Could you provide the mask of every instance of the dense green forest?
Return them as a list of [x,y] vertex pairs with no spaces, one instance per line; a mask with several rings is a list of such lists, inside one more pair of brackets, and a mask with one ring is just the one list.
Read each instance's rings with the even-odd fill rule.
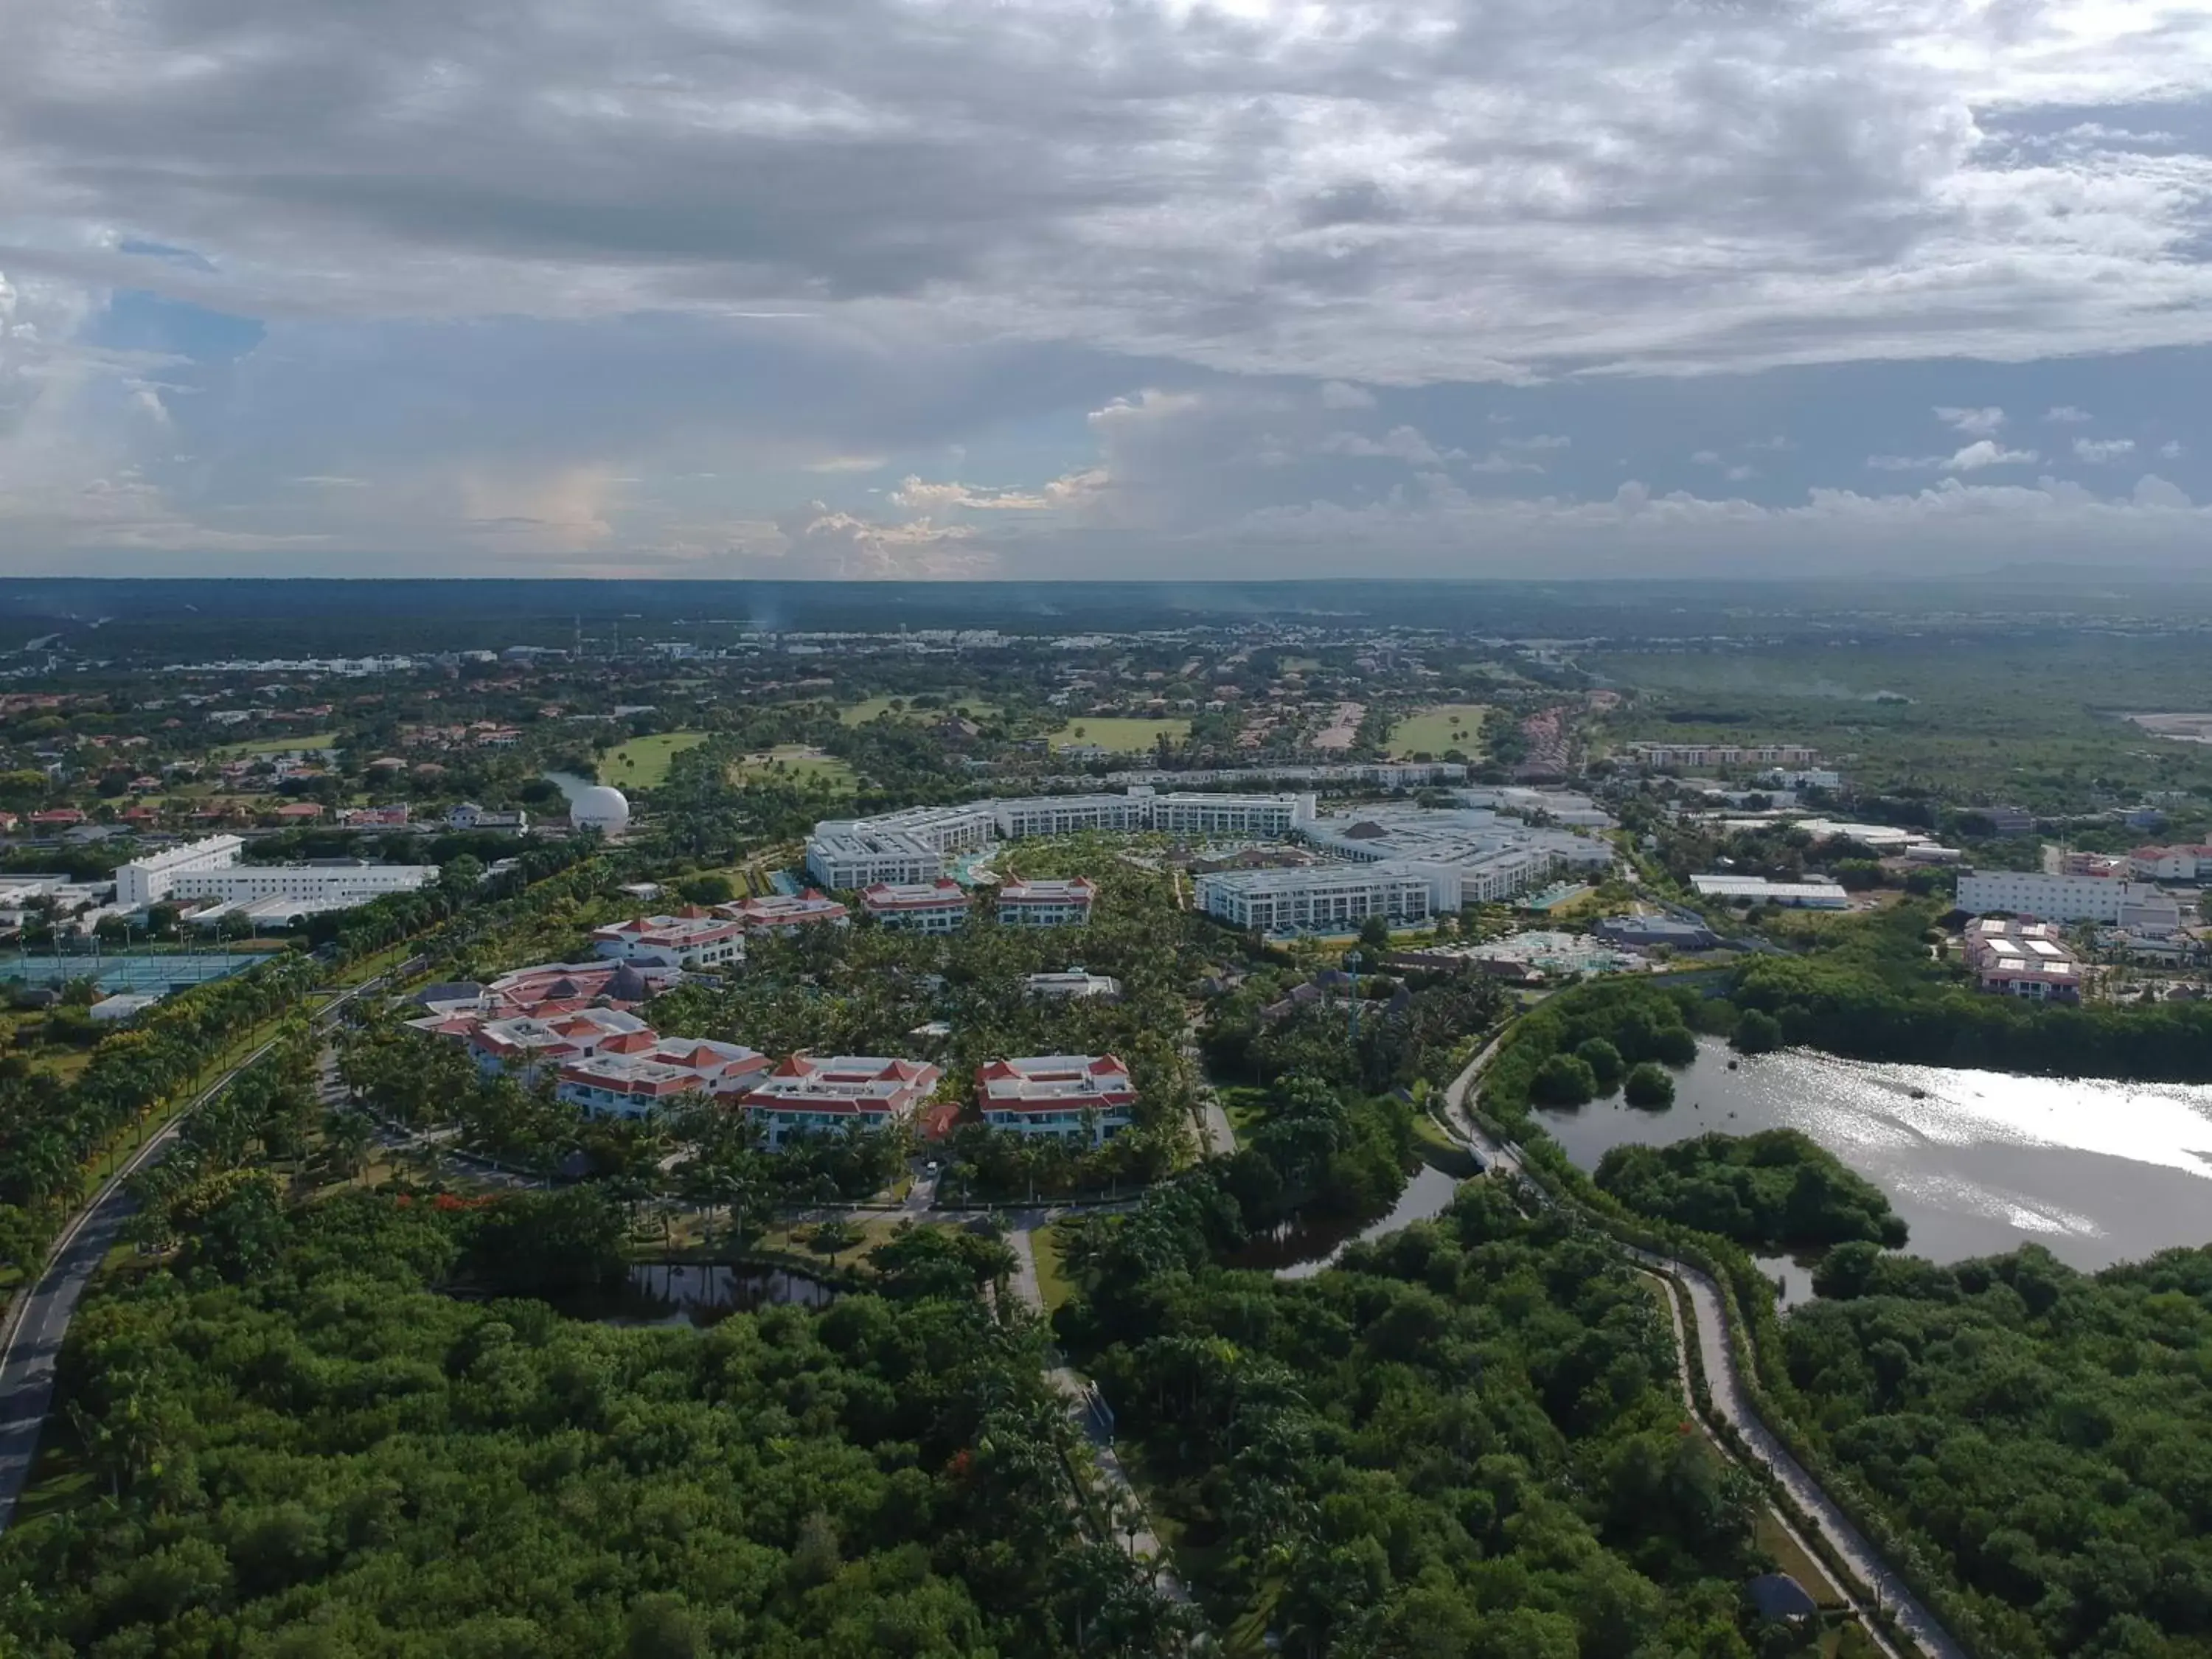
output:
[[1784,1325],[1790,1376],[1819,1416],[1834,1454],[1922,1537],[1929,1559],[1951,1563],[1979,1629],[1978,1651],[2028,1658],[2081,1653],[2105,1659],[2203,1659],[2212,1653],[2212,1247],[2177,1250],[2086,1277],[2037,1249],[1945,1268],[1853,1243],[1832,1252],[1818,1279],[1823,1298],[1792,1312]]
[[1905,1243],[1908,1231],[1882,1193],[1801,1132],[1785,1127],[1738,1136],[1713,1133],[1664,1146],[1621,1146],[1607,1152],[1594,1175],[1597,1186],[1640,1214],[1722,1237],[1764,1254],[1862,1240],[1895,1248]]
[[1244,1626],[1271,1626],[1288,1655],[1431,1655],[1436,1659],[1718,1659],[1752,1653],[1740,1604],[1745,1578],[1757,1569],[1751,1491],[1684,1423],[1668,1319],[1659,1298],[1605,1246],[1553,1213],[1530,1221],[1488,1182],[1468,1187],[1446,1217],[1350,1251],[1340,1268],[1298,1281],[1222,1269],[1213,1256],[1243,1226],[1234,1199],[1201,1176],[1157,1192],[1136,1212],[1079,1228],[1063,1254],[1078,1293],[1055,1320],[1062,1338],[1102,1382],[1162,1510],[1181,1534],[1179,1558],[1208,1602],[1241,1611]]
[[1062,1458],[1067,1425],[1042,1379],[1042,1334],[994,1317],[979,1295],[973,1253],[901,1241],[872,1293],[848,1295],[817,1314],[787,1308],[729,1318],[708,1330],[613,1328],[562,1316],[543,1300],[483,1299],[482,1291],[562,1292],[612,1268],[620,1228],[589,1194],[441,1206],[362,1193],[286,1212],[260,1177],[233,1174],[192,1206],[177,1265],[98,1297],[75,1322],[63,1384],[96,1496],[18,1523],[0,1540],[0,1625],[27,1655],[693,1656],[1038,1655],[1171,1651],[1172,1612],[1113,1545],[1085,1541]]

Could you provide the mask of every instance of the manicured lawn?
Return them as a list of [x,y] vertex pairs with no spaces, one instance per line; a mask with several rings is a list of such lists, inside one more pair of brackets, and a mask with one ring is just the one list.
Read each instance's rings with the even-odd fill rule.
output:
[[335,744],[335,734],[326,732],[254,739],[221,746],[211,751],[217,758],[235,758],[260,755],[280,754],[299,750],[327,748]]
[[609,752],[599,763],[599,781],[623,788],[652,789],[665,782],[673,757],[705,741],[704,732],[674,732],[651,735],[637,738]]
[[819,781],[836,789],[850,789],[855,779],[846,762],[801,745],[787,744],[742,757],[732,769],[732,775],[740,780],[746,776],[775,776],[794,782]]
[[1162,734],[1176,742],[1187,737],[1192,722],[1186,718],[1081,718],[1063,726],[1048,739],[1054,750],[1073,744],[1097,744],[1114,753],[1141,754],[1152,751]]
[[1456,748],[1472,756],[1480,752],[1481,726],[1487,706],[1473,703],[1449,703],[1427,707],[1400,720],[1393,730],[1390,741],[1391,753],[1401,757],[1424,752],[1440,757],[1446,750]]
[[1056,1224],[1036,1230],[1031,1236],[1039,1289],[1048,1316],[1057,1310],[1073,1295],[1073,1286],[1065,1272],[1060,1251],[1059,1229]]

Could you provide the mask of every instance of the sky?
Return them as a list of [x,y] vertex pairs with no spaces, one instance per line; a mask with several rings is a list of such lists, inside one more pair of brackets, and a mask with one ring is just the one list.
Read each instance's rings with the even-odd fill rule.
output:
[[0,56],[0,574],[919,578],[1963,574],[2029,561],[2191,571],[2212,568],[2212,13],[2198,0],[556,0],[481,9],[416,0],[14,0]]

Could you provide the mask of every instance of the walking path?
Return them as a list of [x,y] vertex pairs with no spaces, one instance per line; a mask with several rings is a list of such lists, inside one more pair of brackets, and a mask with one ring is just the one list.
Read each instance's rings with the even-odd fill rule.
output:
[[[1114,1449],[1111,1412],[1091,1382],[1063,1363],[1048,1368],[1046,1377],[1066,1401],[1069,1417],[1085,1435],[1095,1462],[1111,1493],[1120,1524],[1118,1529],[1133,1559],[1148,1565],[1155,1585],[1171,1601],[1189,1604],[1192,1596],[1170,1562],[1166,1551],[1152,1528],[1142,1502]],[[1046,1222],[1039,1216],[1024,1217],[1006,1236],[1016,1261],[1012,1285],[1023,1302],[1042,1318],[1046,1313],[1035,1256],[1034,1230]]]
[[[1630,1258],[1680,1280],[1687,1291],[1713,1409],[1738,1433],[1753,1457],[1771,1473],[1833,1552],[1928,1659],[1967,1659],[1966,1654],[1760,1419],[1738,1368],[1729,1330],[1725,1297],[1709,1276],[1688,1264],[1624,1245]],[[1445,1091],[1445,1108],[1449,1124],[1488,1168],[1526,1176],[1518,1151],[1485,1133],[1466,1109],[1467,1092],[1502,1043],[1502,1036],[1485,1047]],[[1553,1202],[1541,1183],[1528,1182],[1540,1203]]]

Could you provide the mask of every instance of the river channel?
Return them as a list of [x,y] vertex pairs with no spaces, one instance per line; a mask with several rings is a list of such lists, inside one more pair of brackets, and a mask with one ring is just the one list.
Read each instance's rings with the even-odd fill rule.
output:
[[1948,1262],[2039,1243],[2074,1267],[2090,1271],[2174,1246],[2212,1243],[2212,1086],[2026,1077],[1992,1072],[1869,1064],[1798,1050],[1739,1060],[1720,1042],[1705,1040],[1694,1065],[1677,1075],[1676,1104],[1659,1113],[1627,1108],[1615,1097],[1571,1110],[1543,1110],[1537,1115],[1579,1167],[1593,1170],[1607,1149],[1623,1144],[1662,1145],[1713,1131],[1742,1133],[1774,1127],[1799,1128],[1883,1189],[1911,1229],[1910,1253]]

